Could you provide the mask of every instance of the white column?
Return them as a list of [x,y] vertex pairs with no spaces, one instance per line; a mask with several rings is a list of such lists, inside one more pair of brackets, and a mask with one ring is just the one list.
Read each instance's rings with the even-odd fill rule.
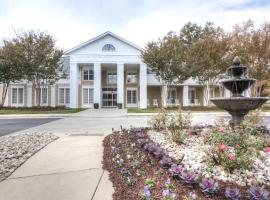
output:
[[189,86],[188,85],[184,85],[183,88],[183,107],[185,107],[189,106],[189,102],[188,97]]
[[122,108],[124,108],[124,64],[122,63],[117,63],[117,103],[121,103],[122,104]]
[[78,67],[77,63],[75,63],[71,62],[70,65],[70,107],[73,108],[78,108],[78,75],[79,75],[78,71]]
[[32,83],[31,85],[27,85],[27,107],[32,107]]
[[140,66],[140,79],[139,77],[140,81],[140,108],[144,109],[147,108],[147,65],[143,63],[141,63]]
[[51,85],[51,107],[55,107],[56,105],[56,101],[55,103],[56,97],[55,96],[56,92],[55,89],[55,85]]
[[98,103],[99,104],[99,108],[101,108],[101,63],[94,63],[94,103]]
[[[3,106],[6,107],[8,107],[9,95],[9,90],[7,90],[5,101],[3,102]],[[11,87],[10,85],[9,87]],[[8,89],[9,89],[9,88],[8,87]],[[11,99],[10,100],[11,102]]]

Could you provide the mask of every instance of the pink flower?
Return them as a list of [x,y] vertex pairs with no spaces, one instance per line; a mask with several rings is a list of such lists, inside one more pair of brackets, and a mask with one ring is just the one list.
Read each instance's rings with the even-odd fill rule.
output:
[[266,147],[268,148],[265,148],[265,152],[268,153],[270,153],[270,147]]
[[234,160],[235,156],[233,153],[230,153],[228,156],[230,160]]
[[225,128],[223,127],[221,127],[220,130],[223,134],[225,132]]
[[256,165],[261,165],[262,163],[263,162],[259,159],[256,159],[255,162]]
[[226,151],[227,150],[227,146],[225,144],[221,144],[220,147],[221,150]]
[[239,144],[235,144],[235,147],[238,148],[241,146]]

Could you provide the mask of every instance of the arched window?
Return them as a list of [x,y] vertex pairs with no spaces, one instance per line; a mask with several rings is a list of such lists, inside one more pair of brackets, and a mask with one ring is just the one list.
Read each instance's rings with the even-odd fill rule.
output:
[[114,46],[111,44],[105,44],[102,49],[102,51],[115,51],[116,50]]

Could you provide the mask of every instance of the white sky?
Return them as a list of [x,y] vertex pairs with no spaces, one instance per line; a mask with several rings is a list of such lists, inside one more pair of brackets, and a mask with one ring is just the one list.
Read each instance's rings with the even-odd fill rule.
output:
[[270,0],[169,0],[0,0],[0,40],[14,36],[14,30],[41,30],[53,35],[57,40],[57,45],[65,50],[71,48],[108,30],[138,45],[143,47],[148,41],[155,40],[159,37],[163,37],[168,31],[174,31],[178,32],[183,25],[189,21],[201,24],[210,21],[222,27],[226,30],[230,30],[235,23],[240,23],[249,19],[254,20],[257,26],[266,21],[270,21]]

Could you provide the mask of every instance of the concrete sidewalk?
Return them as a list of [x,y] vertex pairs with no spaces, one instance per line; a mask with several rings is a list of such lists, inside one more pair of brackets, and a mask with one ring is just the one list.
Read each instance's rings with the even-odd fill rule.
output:
[[37,153],[16,170],[8,179],[0,183],[0,197],[6,200],[78,200],[107,200],[112,199],[113,188],[111,183],[108,179],[108,173],[102,169],[102,163],[101,165],[103,151],[102,144],[103,136],[61,136],[59,139],[50,144],[42,150]]

